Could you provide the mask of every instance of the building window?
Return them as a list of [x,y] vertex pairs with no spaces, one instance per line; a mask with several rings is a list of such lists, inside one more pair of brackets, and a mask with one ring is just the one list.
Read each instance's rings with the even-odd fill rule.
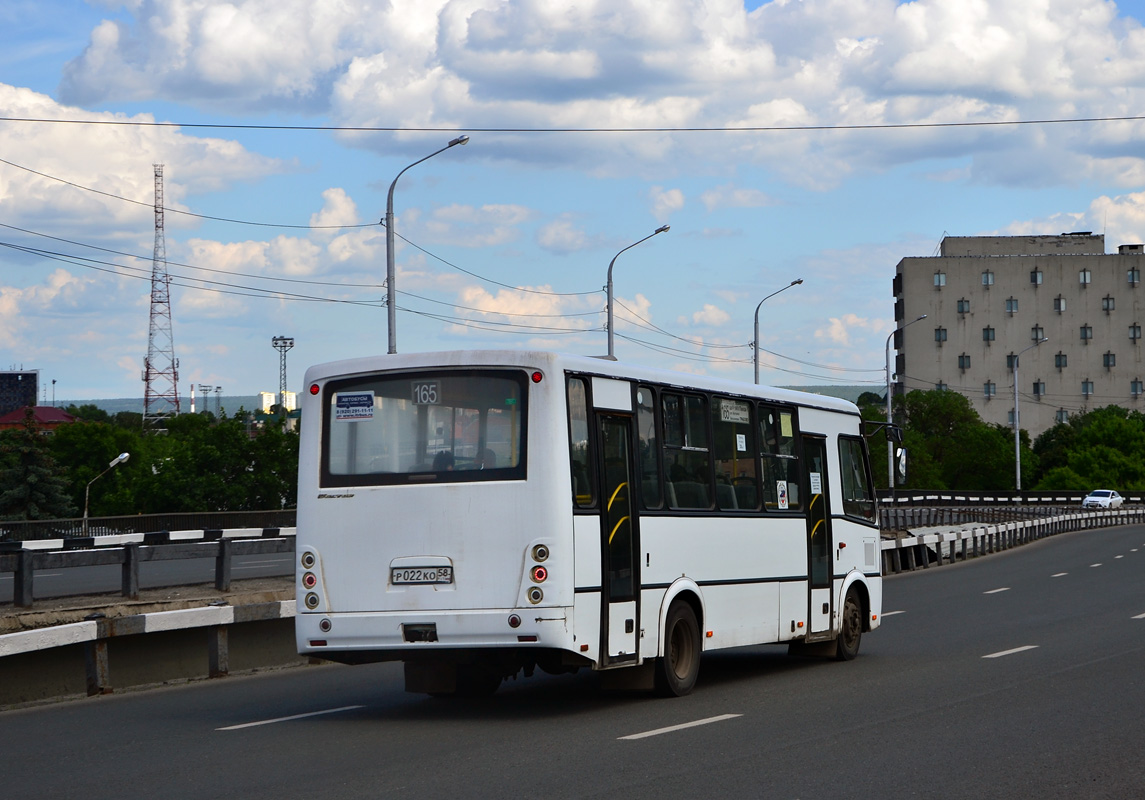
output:
[[1043,272],[1040,270],[1034,270],[1030,272],[1030,283],[1035,286],[1040,286],[1043,282]]
[[947,329],[944,327],[936,327],[934,334],[935,338],[935,342],[940,344],[947,341]]
[[1136,268],[1132,268],[1127,271],[1128,284],[1133,287],[1137,286],[1141,281],[1141,277],[1140,270]]
[[934,286],[939,289],[946,285],[946,272],[936,271],[934,275]]
[[958,366],[960,370],[966,370],[970,368],[971,364],[971,359],[970,355],[964,353],[958,356]]
[[1011,297],[1005,301],[1005,310],[1007,314],[1014,314],[1018,312],[1018,299]]
[[982,329],[982,338],[984,342],[991,342],[995,340],[995,329],[991,326],[989,326]]
[[1140,379],[1136,379],[1131,382],[1131,396],[1138,399],[1145,391],[1145,386]]
[[1038,399],[1045,395],[1046,391],[1045,382],[1038,380],[1033,383],[1032,388],[1032,392],[1035,398]]
[[1116,358],[1114,353],[1110,352],[1106,352],[1103,356],[1103,366],[1107,369],[1113,368],[1116,364]]
[[987,399],[991,398],[996,395],[996,384],[992,381],[987,381],[984,385],[984,395]]
[[994,284],[994,272],[990,270],[984,270],[981,275],[981,281],[983,286],[990,286]]
[[1087,342],[1093,338],[1093,331],[1092,326],[1086,325],[1080,326],[1080,340]]
[[1066,303],[1065,298],[1059,295],[1053,300],[1053,310],[1059,313],[1064,312],[1066,307]]
[[1108,295],[1102,299],[1102,310],[1108,313],[1113,311],[1115,307],[1115,301],[1113,297]]
[[1059,409],[1055,414],[1055,421],[1060,424],[1068,422],[1068,412],[1064,409]]
[[1067,355],[1064,353],[1059,351],[1055,356],[1055,367],[1060,370],[1065,368],[1068,366],[1067,361]]
[[970,313],[970,300],[964,298],[957,300],[957,313],[961,314]]
[[1088,398],[1094,394],[1093,382],[1089,380],[1083,380],[1081,385],[1082,391],[1083,396]]
[[1042,326],[1034,326],[1031,330],[1031,339],[1036,342],[1040,342],[1045,338],[1044,334],[1044,330]]
[[1014,410],[1010,409],[1007,413],[1007,417],[1008,419],[1007,424],[1012,427],[1014,426]]
[[944,391],[948,390],[948,386],[945,382],[940,382],[935,384],[935,390],[940,391]]
[[1014,353],[1009,353],[1006,358],[1007,370],[1013,370],[1017,357]]
[[1141,326],[1137,324],[1129,325],[1129,338],[1134,342],[1138,341],[1142,338],[1141,333]]
[[1084,286],[1089,285],[1092,281],[1092,277],[1091,270],[1087,269],[1083,269],[1079,271],[1079,281],[1080,285]]

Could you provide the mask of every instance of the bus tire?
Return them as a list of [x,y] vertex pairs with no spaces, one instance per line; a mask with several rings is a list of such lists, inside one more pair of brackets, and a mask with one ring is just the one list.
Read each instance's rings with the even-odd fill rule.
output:
[[665,697],[687,695],[692,691],[698,677],[702,644],[699,627],[695,613],[690,604],[678,599],[670,607],[665,624],[663,657],[657,660],[655,675],[655,687],[658,694]]
[[854,589],[850,589],[847,594],[844,604],[841,620],[841,626],[837,641],[835,657],[837,661],[846,661],[854,659],[858,654],[860,647],[863,625],[863,616],[862,605]]

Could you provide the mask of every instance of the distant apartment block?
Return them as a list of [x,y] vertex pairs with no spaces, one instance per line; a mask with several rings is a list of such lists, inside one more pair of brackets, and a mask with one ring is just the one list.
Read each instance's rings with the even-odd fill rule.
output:
[[[896,394],[917,389],[945,389],[965,394],[985,422],[1012,425],[1014,409],[1013,366],[1018,354],[1019,423],[1033,437],[1072,415],[1112,404],[1145,411],[1145,365],[1142,360],[1142,331],[1145,324],[1145,288],[1140,284],[1145,264],[1145,244],[1121,245],[1117,255],[1106,254],[1104,236],[1082,232],[1041,236],[945,237],[937,257],[904,257],[897,266],[893,286],[895,301]],[[926,320],[912,322],[925,313]]]
[[[279,395],[275,392],[260,392],[259,395],[262,413],[270,414],[271,408],[279,403]],[[295,392],[286,392],[284,405],[288,412],[296,410],[297,406],[297,396]]]
[[0,415],[5,415],[11,412],[28,407],[37,405],[38,383],[38,370],[22,371],[0,371]]

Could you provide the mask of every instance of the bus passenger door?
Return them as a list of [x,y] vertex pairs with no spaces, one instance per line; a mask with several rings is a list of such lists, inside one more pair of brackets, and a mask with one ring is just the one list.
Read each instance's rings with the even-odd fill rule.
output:
[[830,632],[832,628],[832,565],[831,560],[832,542],[826,442],[824,438],[804,435],[803,444],[807,474],[807,524],[810,610],[809,615],[810,635]]
[[598,420],[600,467],[602,574],[601,654],[604,665],[635,661],[637,656],[639,577],[639,530],[632,479],[634,468],[632,444],[632,418],[600,413]]

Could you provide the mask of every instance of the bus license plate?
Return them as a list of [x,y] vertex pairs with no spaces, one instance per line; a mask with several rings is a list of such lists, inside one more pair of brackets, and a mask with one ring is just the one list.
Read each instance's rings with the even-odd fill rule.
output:
[[437,567],[409,567],[391,568],[391,584],[451,584],[453,579],[452,567],[445,566]]

